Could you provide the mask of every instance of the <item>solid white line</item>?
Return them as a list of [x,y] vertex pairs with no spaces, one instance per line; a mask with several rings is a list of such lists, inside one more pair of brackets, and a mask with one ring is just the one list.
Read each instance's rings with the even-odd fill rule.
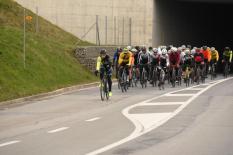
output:
[[163,105],[181,105],[185,103],[186,102],[158,102],[152,103],[154,102],[150,102],[146,103],[142,103],[137,105],[144,106],[150,106]]
[[191,87],[191,88],[186,89],[188,90],[203,90],[205,88],[196,88]]
[[63,128],[59,128],[54,130],[48,131],[48,133],[54,133],[62,131],[69,129],[69,127],[61,127]]
[[95,117],[97,118],[93,118],[91,119],[85,121],[87,122],[91,122],[101,119],[100,117]]
[[[123,115],[131,121],[135,126],[135,130],[127,137],[121,140],[111,144],[99,149],[94,151],[87,154],[85,155],[96,155],[104,152],[118,146],[123,144],[134,139],[147,133],[155,129],[165,123],[169,120],[175,116],[179,113],[195,99],[204,92],[208,90],[210,88],[218,84],[227,80],[233,79],[233,78],[227,78],[229,79],[225,79],[216,81],[217,82],[213,84],[208,86],[194,95],[187,101],[170,115],[166,118],[161,121],[160,121],[150,128],[145,130],[140,122],[132,117],[131,116],[129,113],[129,111],[133,108],[137,107],[140,104],[149,102],[158,98],[165,95],[166,94],[150,99],[149,99],[138,104],[133,105],[126,108],[122,110]],[[187,88],[183,89],[180,90],[187,90]],[[177,91],[173,91],[176,92],[181,91],[179,90]],[[173,93],[172,91],[171,93]]]
[[9,142],[5,142],[7,143],[0,144],[0,148],[1,147],[13,144],[21,142],[19,141],[11,141]]
[[170,94],[165,94],[165,96],[192,96],[196,94],[172,94],[168,93]]

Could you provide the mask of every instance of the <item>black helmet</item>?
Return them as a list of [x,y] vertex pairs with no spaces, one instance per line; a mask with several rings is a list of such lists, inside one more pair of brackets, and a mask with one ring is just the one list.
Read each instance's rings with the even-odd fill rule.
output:
[[149,51],[153,50],[153,47],[149,47]]
[[106,54],[106,49],[101,49],[100,54],[102,55]]

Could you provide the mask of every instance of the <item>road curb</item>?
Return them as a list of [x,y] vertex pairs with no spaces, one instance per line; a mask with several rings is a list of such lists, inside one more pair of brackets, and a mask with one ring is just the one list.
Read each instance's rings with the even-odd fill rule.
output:
[[[6,109],[22,105],[30,103],[31,101],[35,101],[42,100],[53,97],[59,95],[70,93],[74,91],[78,91],[84,89],[93,87],[97,87],[99,83],[100,82],[93,82],[95,83],[90,83],[81,85],[77,85],[69,87],[63,88],[53,91],[45,93],[42,93],[35,95],[25,97],[11,100],[7,101],[0,102],[0,110]],[[116,82],[115,78],[113,81],[114,82]]]

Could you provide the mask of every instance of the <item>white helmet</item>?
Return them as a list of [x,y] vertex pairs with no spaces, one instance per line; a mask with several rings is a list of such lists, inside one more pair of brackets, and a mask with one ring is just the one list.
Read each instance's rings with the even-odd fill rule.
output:
[[215,47],[211,47],[211,51],[215,51]]
[[134,47],[131,51],[133,52],[137,52],[137,51]]
[[131,46],[127,46],[127,48],[130,52],[132,48]]
[[185,52],[185,54],[190,54],[190,50],[188,49],[186,49]]
[[167,54],[167,50],[165,49],[162,50],[162,55],[163,55]]
[[157,48],[153,48],[153,52],[158,52],[158,49]]
[[178,49],[176,47],[172,47],[171,50],[171,52],[177,52]]
[[192,56],[193,55],[196,53],[196,49],[192,49],[191,52]]

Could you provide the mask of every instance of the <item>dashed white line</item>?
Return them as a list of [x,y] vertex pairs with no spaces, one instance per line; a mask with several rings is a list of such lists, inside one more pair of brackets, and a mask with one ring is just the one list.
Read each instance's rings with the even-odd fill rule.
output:
[[54,130],[48,131],[48,133],[54,133],[62,131],[69,129],[69,127],[61,127],[63,128],[59,128]]
[[0,147],[4,147],[5,146],[10,145],[21,142],[22,141],[15,140],[17,141],[12,141],[0,144]]
[[95,117],[97,118],[93,118],[91,119],[85,121],[87,122],[91,122],[101,119],[100,117]]

